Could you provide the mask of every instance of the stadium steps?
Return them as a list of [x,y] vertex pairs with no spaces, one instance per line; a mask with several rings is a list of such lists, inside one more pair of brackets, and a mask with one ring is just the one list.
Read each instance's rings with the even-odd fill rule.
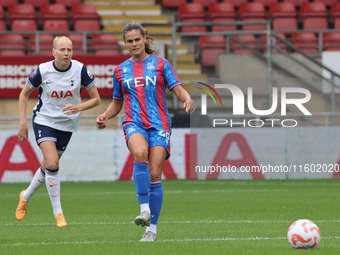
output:
[[[142,24],[149,32],[155,43],[160,44],[166,44],[168,47],[167,58],[172,64],[172,25],[170,24],[168,15],[163,15],[161,5],[157,4],[155,0],[143,0],[139,1],[133,0],[122,1],[110,0],[85,0],[85,3],[91,3],[95,5],[101,17],[103,27],[103,31],[116,33],[123,54],[129,54],[126,46],[123,40],[122,31],[126,24],[132,22],[136,22]],[[181,43],[181,37],[177,36],[176,40],[177,50],[177,69],[176,73],[183,84],[190,84],[190,79],[203,79],[207,78],[207,75],[201,73],[201,65],[196,63],[195,62],[195,53],[189,53],[188,46]]]
[[108,25],[112,25],[125,24],[133,22],[144,24],[166,24],[168,23],[168,19],[167,15],[150,16],[140,15],[101,15],[102,23],[103,26]]
[[143,6],[127,5],[114,6],[108,5],[102,6],[98,5],[100,6],[96,6],[98,12],[100,16],[111,15],[131,15],[152,16],[159,16],[162,14],[160,5]]
[[[154,36],[152,35],[154,42],[163,43],[168,45],[172,43],[172,36],[168,36],[156,35]],[[118,34],[120,35],[117,35],[118,42],[121,46],[124,45],[125,45],[122,34]],[[176,38],[176,45],[180,45],[181,43],[181,38],[182,37],[178,36]]]
[[[188,48],[186,44],[179,44],[181,45],[177,45],[177,55],[189,55],[188,52]],[[121,46],[122,52],[124,54],[129,54],[129,52],[126,45],[125,44]],[[170,48],[169,50],[170,46],[168,46],[168,58],[169,58],[169,54],[172,54],[172,50]],[[190,62],[195,62],[193,61],[187,61]],[[167,60],[171,61],[169,59]],[[194,55],[193,53],[192,55]]]
[[[177,54],[177,63],[195,63],[195,54],[185,54],[181,55]],[[172,62],[172,56],[169,52],[168,50],[168,55],[167,59],[171,62]]]
[[190,75],[195,74],[193,75],[200,74],[201,72],[201,65],[199,64],[190,64],[184,63],[186,64],[180,63],[178,64],[177,65],[177,75],[187,74]]
[[117,6],[127,5],[138,6],[147,6],[145,5],[151,6],[155,5],[155,0],[125,0],[121,1],[117,0],[84,0],[83,3],[89,4],[93,4],[99,6],[108,6],[106,5]]
[[[154,35],[165,34],[169,34],[169,36],[172,32],[172,26],[164,25],[146,25],[148,26],[144,26],[148,31],[152,38]],[[107,25],[103,26],[103,31],[109,32],[120,33],[122,32],[124,27],[125,27],[125,24],[120,24],[116,25]]]

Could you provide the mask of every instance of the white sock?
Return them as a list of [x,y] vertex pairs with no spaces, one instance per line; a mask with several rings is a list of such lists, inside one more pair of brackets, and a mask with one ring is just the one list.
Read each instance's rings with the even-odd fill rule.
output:
[[145,203],[140,205],[141,212],[144,211],[148,211],[150,213],[149,203]]
[[46,181],[46,185],[49,195],[53,209],[54,217],[55,215],[56,218],[57,214],[62,213],[62,211],[60,199],[60,183],[59,176],[58,171],[59,173],[59,168],[52,170],[46,168],[45,171]]
[[149,227],[148,225],[145,232],[150,231],[154,233],[155,234],[157,234],[157,230],[155,229],[157,229],[157,225],[153,224],[149,224],[151,225]]
[[23,194],[23,199],[29,201],[37,190],[45,183],[45,174],[42,172],[41,167],[35,172],[35,173],[31,182],[29,186]]

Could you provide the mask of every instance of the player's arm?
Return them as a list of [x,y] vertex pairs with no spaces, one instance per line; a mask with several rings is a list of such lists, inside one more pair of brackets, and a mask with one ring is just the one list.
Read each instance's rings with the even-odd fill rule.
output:
[[90,98],[90,99],[80,104],[76,105],[70,104],[66,104],[63,110],[65,114],[70,115],[74,114],[78,112],[86,110],[94,107],[98,105],[99,105],[101,100],[97,89],[95,85],[94,85],[89,89],[87,90],[89,94]]
[[181,85],[177,85],[171,90],[178,98],[183,104],[183,107],[187,113],[193,113],[195,109],[195,105],[189,94]]
[[106,124],[108,120],[118,115],[122,108],[124,99],[116,99],[114,97],[111,103],[108,107],[106,111],[104,113],[97,117],[96,121],[99,127],[103,129],[104,128],[106,127]]
[[22,143],[25,138],[28,138],[28,131],[26,121],[26,111],[28,98],[31,92],[33,91],[30,87],[27,81],[19,96],[19,111],[20,121],[20,125],[18,133],[18,138],[19,144],[23,144]]

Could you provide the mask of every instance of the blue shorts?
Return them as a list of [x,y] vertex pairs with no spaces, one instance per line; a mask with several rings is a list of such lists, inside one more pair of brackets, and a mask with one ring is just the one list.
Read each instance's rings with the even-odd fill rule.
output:
[[61,131],[50,127],[38,124],[34,122],[32,122],[36,140],[38,147],[42,142],[47,141],[54,141],[56,144],[56,146],[58,154],[62,154],[65,151],[68,144],[71,138],[72,134],[72,132]]
[[163,130],[158,130],[154,128],[150,128],[146,129],[139,126],[133,123],[123,125],[123,128],[126,144],[131,135],[135,133],[139,133],[143,135],[147,141],[149,145],[149,149],[155,146],[161,146],[165,148],[167,152],[166,161],[170,156],[170,132]]

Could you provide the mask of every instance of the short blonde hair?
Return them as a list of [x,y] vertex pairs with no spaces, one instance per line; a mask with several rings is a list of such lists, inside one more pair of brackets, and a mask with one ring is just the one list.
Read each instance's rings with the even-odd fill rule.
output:
[[72,43],[71,39],[65,36],[56,36],[53,41],[53,49],[56,49],[57,45],[57,42],[61,39],[65,39],[70,41],[72,47]]

